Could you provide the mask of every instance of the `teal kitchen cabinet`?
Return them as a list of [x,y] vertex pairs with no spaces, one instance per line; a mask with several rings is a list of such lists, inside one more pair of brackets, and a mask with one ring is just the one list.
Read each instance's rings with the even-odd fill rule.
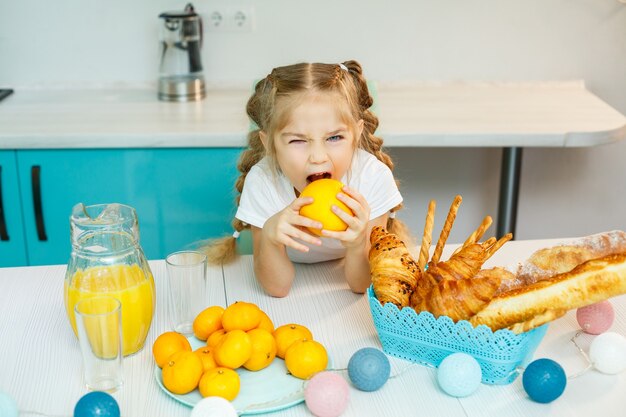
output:
[[[230,233],[230,224],[234,210],[234,182],[237,175],[236,162],[241,150],[237,148],[187,148],[183,149],[156,148],[144,149],[15,150],[16,164],[6,166],[17,172],[20,198],[11,202],[11,211],[19,211],[21,206],[23,229],[22,246],[26,252],[26,263],[21,260],[12,263],[33,265],[66,263],[71,251],[69,227],[69,217],[73,206],[80,202],[87,205],[114,202],[130,205],[136,209],[139,219],[141,245],[148,259],[162,259],[170,252],[182,249],[197,241]],[[2,250],[0,266],[8,266],[17,251],[7,249],[8,263]],[[19,224],[19,217],[11,221]]]
[[157,201],[161,235],[159,252],[162,258],[171,252],[195,246],[201,241],[233,234],[231,223],[236,210],[235,203],[236,192],[234,185],[239,173],[236,167],[241,148],[204,148],[202,149],[175,149],[161,150],[156,153],[154,183],[152,188]]
[[22,214],[22,209],[17,172],[16,152],[12,150],[2,150],[0,153],[0,266],[18,266],[27,264],[27,258],[24,234]]
[[73,205],[81,202],[87,205],[116,202],[132,206],[137,210],[140,222],[141,244],[148,256],[158,255],[158,245],[159,233],[156,213],[157,209],[151,191],[152,183],[151,178],[154,161],[154,152],[149,150],[132,149],[124,150],[110,149],[112,150],[17,150],[17,159],[28,260],[28,265],[59,264],[68,262],[71,250],[69,220]]

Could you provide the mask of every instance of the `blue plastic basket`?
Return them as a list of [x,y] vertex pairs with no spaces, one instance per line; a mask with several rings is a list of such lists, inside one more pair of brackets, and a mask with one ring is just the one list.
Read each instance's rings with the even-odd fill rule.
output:
[[368,291],[370,308],[375,326],[384,351],[388,354],[414,362],[438,367],[442,360],[451,353],[462,352],[472,355],[480,364],[482,372],[482,382],[488,384],[508,384],[514,381],[521,371],[529,362],[547,330],[547,324],[522,334],[517,334],[505,329],[494,332],[484,324],[475,328],[467,321],[453,322],[447,315],[436,318],[429,312],[416,313],[412,308],[406,307],[400,310],[392,303],[387,303],[383,306],[377,299],[371,286]]

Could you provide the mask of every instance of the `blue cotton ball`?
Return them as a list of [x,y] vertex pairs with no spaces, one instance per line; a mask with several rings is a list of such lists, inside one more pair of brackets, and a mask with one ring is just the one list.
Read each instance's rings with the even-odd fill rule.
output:
[[531,399],[540,403],[548,403],[558,398],[564,392],[566,384],[566,376],[562,367],[556,362],[550,359],[543,358],[534,361],[528,365],[523,374],[523,387]]
[[14,399],[4,392],[0,391],[0,416],[5,417],[18,417],[18,410],[17,405]]
[[74,417],[120,417],[120,410],[117,402],[111,395],[105,392],[95,391],[83,396],[77,403],[74,410]]
[[451,396],[458,397],[465,397],[473,393],[479,387],[482,377],[482,372],[479,364],[470,354],[460,353],[454,353],[446,357],[440,364],[437,371],[437,378],[440,388],[446,393]]
[[348,374],[351,381],[356,388],[363,391],[375,391],[382,387],[388,379],[390,374],[390,364],[386,355],[378,349],[372,348],[362,348],[353,354],[348,364]]

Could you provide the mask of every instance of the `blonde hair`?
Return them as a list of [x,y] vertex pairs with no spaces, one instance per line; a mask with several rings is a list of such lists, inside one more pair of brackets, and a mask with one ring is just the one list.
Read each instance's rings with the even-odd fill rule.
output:
[[[355,142],[356,146],[372,154],[392,170],[394,166],[390,157],[382,150],[383,140],[374,134],[379,124],[378,118],[369,110],[373,103],[361,66],[357,61],[351,60],[340,64],[302,63],[276,68],[267,76],[255,84],[255,91],[249,99],[246,108],[248,116],[257,126],[248,133],[248,148],[242,152],[237,166],[241,174],[234,185],[239,194],[236,199],[238,205],[246,176],[250,169],[266,156],[274,169],[278,170],[273,139],[274,133],[284,127],[288,121],[292,104],[307,94],[315,93],[336,94],[339,103],[346,103],[339,107],[343,117],[353,131],[358,121],[362,119],[364,123],[362,135]],[[229,236],[212,242],[206,249],[209,262],[215,264],[231,262],[236,256],[236,237]],[[407,243],[411,241],[407,226],[390,216],[387,222],[387,229],[397,234]],[[235,218],[232,223],[235,230],[239,232],[251,226]],[[267,151],[260,138],[261,130],[267,135]],[[401,204],[391,209],[392,213],[402,208]]]

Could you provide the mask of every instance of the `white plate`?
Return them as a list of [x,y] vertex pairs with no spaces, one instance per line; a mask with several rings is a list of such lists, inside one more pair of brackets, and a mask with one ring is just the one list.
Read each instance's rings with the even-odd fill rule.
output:
[[[239,414],[262,414],[276,411],[291,407],[304,401],[304,380],[296,378],[289,374],[283,360],[276,357],[268,367],[256,372],[251,372],[242,367],[236,370],[240,377],[241,386],[239,394],[232,403]],[[155,377],[160,388],[168,395],[183,404],[192,407],[203,398],[197,389],[185,395],[179,395],[171,393],[163,385],[161,369],[155,365]],[[193,350],[206,344],[192,336],[187,337]],[[330,358],[327,368],[332,366]]]

